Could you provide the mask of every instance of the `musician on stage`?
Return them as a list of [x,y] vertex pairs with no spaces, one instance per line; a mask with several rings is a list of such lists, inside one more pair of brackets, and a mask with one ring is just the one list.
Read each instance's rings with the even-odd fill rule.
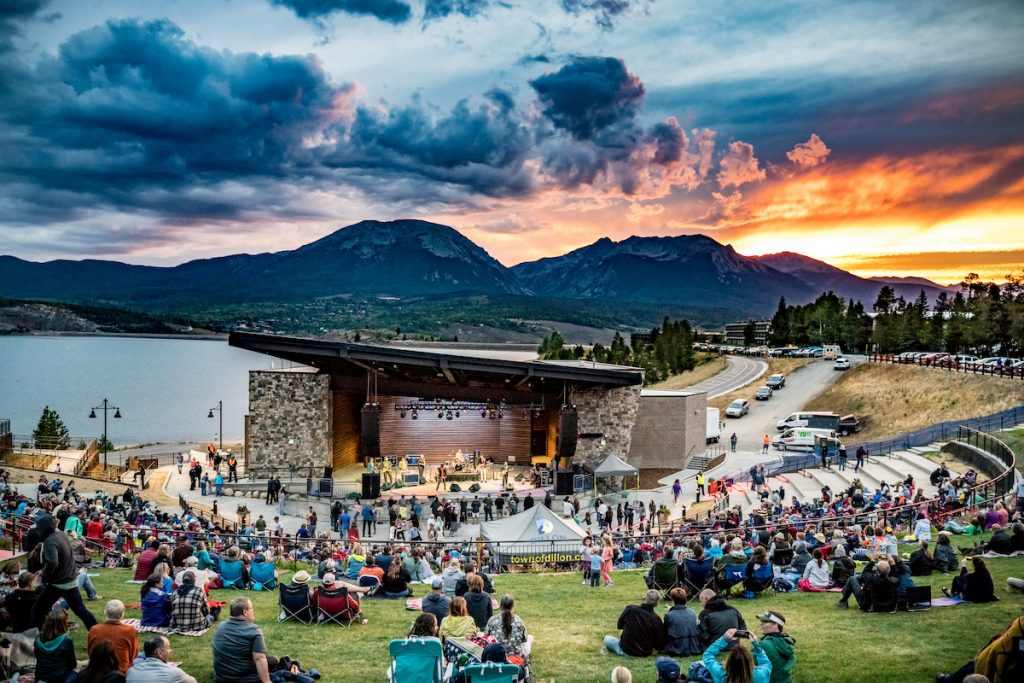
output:
[[406,475],[408,471],[408,463],[407,458],[403,455],[398,462],[398,478],[404,485]]
[[510,469],[507,460],[503,465],[501,470],[502,480],[502,486],[503,488],[507,487],[509,478]]
[[392,470],[392,466],[389,458],[384,457],[381,469],[382,479],[384,484],[392,484],[393,486],[394,480]]
[[437,471],[437,477],[436,481],[437,483],[435,491],[440,490],[444,486],[446,478],[447,473],[448,461],[446,461],[440,465]]

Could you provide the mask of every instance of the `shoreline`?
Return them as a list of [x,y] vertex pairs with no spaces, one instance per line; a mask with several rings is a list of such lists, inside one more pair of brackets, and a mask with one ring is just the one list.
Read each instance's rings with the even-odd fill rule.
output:
[[0,335],[0,338],[5,337],[89,337],[158,339],[181,340],[228,341],[228,334],[222,333],[199,334],[195,333],[170,334],[166,333],[128,333],[120,332],[116,333],[59,331],[34,331],[26,333],[16,333]]

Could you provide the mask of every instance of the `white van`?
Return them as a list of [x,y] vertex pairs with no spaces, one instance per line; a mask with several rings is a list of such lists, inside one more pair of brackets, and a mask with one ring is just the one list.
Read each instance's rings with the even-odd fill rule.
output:
[[834,360],[842,356],[842,351],[839,345],[824,344],[822,349],[823,353],[822,354],[823,359],[828,360]]
[[832,412],[821,412],[799,411],[790,414],[789,416],[777,423],[777,429],[780,431],[790,428],[803,427],[821,428],[825,426],[829,426],[833,417],[836,421],[836,427],[838,424],[838,415]]
[[786,430],[772,440],[773,446],[778,450],[804,450],[813,451],[821,438],[836,439],[836,434],[835,430],[804,428],[793,428]]

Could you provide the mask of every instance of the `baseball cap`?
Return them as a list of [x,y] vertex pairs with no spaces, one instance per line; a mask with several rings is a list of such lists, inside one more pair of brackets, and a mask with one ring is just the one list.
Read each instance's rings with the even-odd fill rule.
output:
[[664,656],[660,656],[656,659],[655,666],[659,677],[659,681],[678,681],[681,675],[681,670],[679,665],[676,661],[669,657]]
[[784,617],[778,612],[769,610],[756,616],[762,622],[773,622],[781,627],[785,625],[786,621]]
[[329,573],[325,573],[322,579],[323,586],[330,586],[334,584],[336,579],[333,573],[327,572]]
[[432,580],[431,585],[434,590],[442,588],[443,584],[442,578],[439,576],[435,576]]

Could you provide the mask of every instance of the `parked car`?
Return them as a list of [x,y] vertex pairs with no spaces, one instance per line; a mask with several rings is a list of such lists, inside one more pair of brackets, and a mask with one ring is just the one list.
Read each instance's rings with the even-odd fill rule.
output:
[[773,391],[770,386],[760,386],[755,392],[755,400],[767,400],[771,398]]
[[844,371],[849,369],[851,365],[849,359],[844,357],[840,357],[834,360],[834,370],[840,371]]
[[844,437],[860,431],[861,426],[858,418],[854,415],[850,414],[839,418],[838,434]]
[[771,440],[774,448],[778,450],[803,450],[814,451],[822,439],[834,440],[836,436],[836,431],[827,429],[818,429],[803,427],[798,427],[785,430]]
[[766,381],[766,385],[772,389],[777,390],[785,386],[785,376],[780,373],[775,373],[770,376]]
[[725,412],[727,417],[733,417],[737,418],[741,417],[749,412],[749,401],[745,399],[737,399],[730,403]]

